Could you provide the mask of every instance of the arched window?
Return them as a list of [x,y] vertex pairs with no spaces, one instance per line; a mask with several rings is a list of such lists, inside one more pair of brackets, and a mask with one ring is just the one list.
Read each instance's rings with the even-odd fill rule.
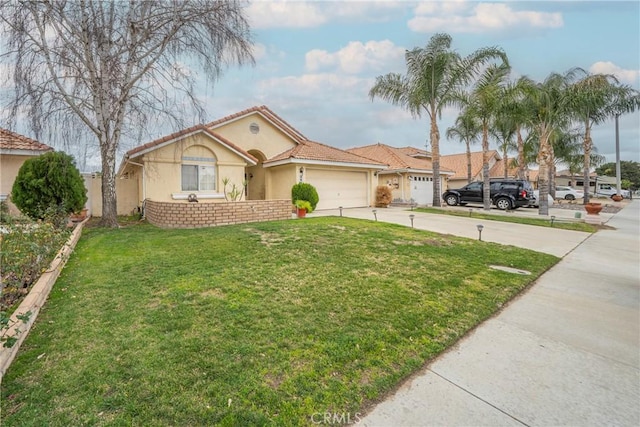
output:
[[211,152],[203,147],[190,147],[190,149],[186,150],[182,156],[181,175],[181,191],[188,191],[199,192],[206,191],[216,191],[217,171],[216,159]]

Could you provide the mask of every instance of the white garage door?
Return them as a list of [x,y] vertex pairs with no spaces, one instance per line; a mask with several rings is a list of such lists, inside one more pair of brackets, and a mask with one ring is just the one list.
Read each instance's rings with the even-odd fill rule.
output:
[[340,171],[313,169],[306,169],[306,181],[314,186],[318,192],[319,198],[317,209],[334,209],[341,206],[345,208],[352,207],[364,207],[368,206],[368,194],[367,173],[355,171]]
[[428,176],[415,176],[411,176],[411,198],[419,205],[429,205],[433,204],[433,178]]

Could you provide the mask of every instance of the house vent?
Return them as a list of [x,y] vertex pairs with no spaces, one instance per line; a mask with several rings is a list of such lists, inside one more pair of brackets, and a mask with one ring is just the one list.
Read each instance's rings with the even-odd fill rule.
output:
[[259,131],[260,129],[258,124],[254,122],[252,123],[251,123],[249,127],[250,131],[252,134],[256,134],[260,132]]

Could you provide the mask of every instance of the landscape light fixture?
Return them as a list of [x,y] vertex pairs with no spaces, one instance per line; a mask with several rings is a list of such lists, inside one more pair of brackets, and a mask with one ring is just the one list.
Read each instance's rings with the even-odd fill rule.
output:
[[377,210],[375,209],[373,209],[372,212],[374,216],[375,221],[377,221]]
[[410,214],[409,216],[411,223],[411,227],[414,228],[414,220],[415,216],[414,214]]
[[551,217],[551,227],[553,227],[554,221],[556,217],[553,215]]
[[414,202],[410,204],[411,210],[412,212],[414,208],[417,207],[417,203]]
[[469,212],[469,216],[470,218],[472,214],[472,210],[470,207]]
[[343,216],[342,211],[343,207],[341,206],[339,206],[340,213],[340,217],[342,217]]
[[483,240],[481,239],[481,235],[483,228],[484,228],[482,224],[478,224],[477,227],[477,229],[479,233],[479,241]]

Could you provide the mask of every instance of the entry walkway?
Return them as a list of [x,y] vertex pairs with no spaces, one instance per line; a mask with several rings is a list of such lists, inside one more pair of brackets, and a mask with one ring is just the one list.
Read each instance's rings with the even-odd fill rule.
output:
[[[556,266],[539,278],[536,284],[495,317],[487,321],[402,386],[361,420],[360,426],[546,426],[550,425],[577,426],[640,426],[640,277],[640,201],[635,200],[606,222],[615,230],[603,230],[585,237],[584,233],[555,231],[551,235],[538,228],[531,230],[521,229],[511,237],[502,225],[484,220],[483,239],[521,246],[565,256]],[[429,215],[416,217],[415,225],[420,228],[477,238],[476,220]],[[378,219],[409,225],[408,212],[378,210]],[[362,216],[373,218],[369,208],[361,212]],[[344,210],[350,217],[353,211]]]

